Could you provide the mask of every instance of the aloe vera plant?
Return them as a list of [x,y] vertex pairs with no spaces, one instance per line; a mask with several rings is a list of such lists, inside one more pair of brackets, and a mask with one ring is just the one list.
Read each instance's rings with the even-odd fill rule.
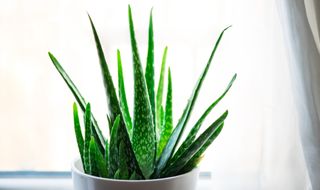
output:
[[[173,104],[172,95],[173,91],[171,70],[166,65],[167,47],[165,47],[163,55],[160,75],[156,92],[154,70],[154,46],[152,12],[150,12],[147,59],[145,70],[142,64],[135,36],[134,24],[130,5],[128,9],[129,27],[132,49],[134,88],[134,102],[133,115],[130,114],[126,96],[124,76],[120,50],[117,50],[118,80],[118,92],[116,90],[96,29],[90,16],[89,17],[97,49],[108,105],[109,140],[104,137],[91,111],[91,106],[84,98],[56,58],[49,51],[49,57],[73,94],[83,113],[84,127],[84,134],[82,131],[77,104],[73,103],[74,128],[80,156],[83,166],[84,172],[91,175],[108,178],[138,180],[168,177],[188,172],[198,166],[203,154],[220,133],[228,114],[227,110],[216,120],[204,130],[203,134],[197,135],[202,124],[212,110],[226,95],[236,78],[236,73],[232,78],[228,86],[221,96],[210,104],[203,114],[194,125],[184,141],[177,147],[190,117],[201,87],[210,67],[212,60],[225,32],[229,27],[223,30],[215,44],[213,50],[205,67],[178,122],[174,128],[173,119]],[[167,88],[163,87],[167,70]],[[166,98],[163,104],[164,90],[166,89]]]

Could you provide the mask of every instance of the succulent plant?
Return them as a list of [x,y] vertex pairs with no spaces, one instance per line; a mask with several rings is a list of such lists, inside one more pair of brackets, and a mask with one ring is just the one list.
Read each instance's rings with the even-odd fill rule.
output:
[[152,12],[150,13],[147,60],[145,71],[144,72],[138,50],[130,5],[128,9],[130,34],[133,58],[134,94],[134,112],[132,118],[127,104],[120,50],[117,51],[118,69],[118,94],[116,90],[103,51],[98,35],[92,20],[89,16],[99,58],[106,95],[108,102],[108,120],[110,136],[108,140],[103,136],[96,120],[91,112],[90,104],[84,98],[56,58],[49,51],[49,57],[73,94],[84,115],[84,137],[81,128],[77,104],[73,103],[74,126],[76,138],[83,166],[84,172],[91,175],[102,177],[120,179],[130,179],[134,180],[160,178],[178,175],[190,171],[196,167],[200,161],[204,152],[220,133],[229,111],[226,111],[216,120],[199,136],[196,136],[203,122],[211,111],[223,98],[229,90],[236,78],[236,73],[232,78],[228,86],[218,99],[211,103],[191,129],[185,140],[178,146],[191,114],[203,82],[211,64],[212,60],[224,33],[229,27],[223,30],[218,38],[208,61],[197,83],[177,124],[173,128],[172,109],[172,81],[170,68],[168,68],[166,98],[165,105],[162,101],[163,97],[166,65],[167,46],[164,50],[157,92],[155,92],[154,65],[154,46]]

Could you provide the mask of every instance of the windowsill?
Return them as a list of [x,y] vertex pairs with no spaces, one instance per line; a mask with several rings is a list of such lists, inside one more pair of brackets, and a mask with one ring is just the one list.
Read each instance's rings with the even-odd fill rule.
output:
[[0,189],[17,190],[59,190],[72,190],[72,183],[71,176],[70,172],[44,172],[22,171],[18,171],[16,172],[0,172]]
[[[0,189],[13,190],[73,190],[72,185],[72,181],[70,173],[62,172],[64,173],[54,173],[50,172],[44,173],[28,173],[29,175],[18,173],[18,175],[14,175],[14,172],[9,175],[3,172],[0,172]],[[200,172],[197,190],[225,189],[256,189],[251,187],[257,187],[256,181],[254,177],[246,178],[239,176],[235,178],[235,176],[223,176],[213,175],[212,177],[210,172]]]
[[72,182],[71,178],[60,179],[56,178],[51,179],[47,178],[48,179],[41,178],[37,179],[0,179],[0,189],[13,190],[72,190]]

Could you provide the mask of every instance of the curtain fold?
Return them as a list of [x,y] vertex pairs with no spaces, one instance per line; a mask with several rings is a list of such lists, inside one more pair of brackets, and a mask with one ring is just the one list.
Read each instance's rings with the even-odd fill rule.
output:
[[299,127],[301,143],[312,189],[320,189],[320,182],[319,178],[320,174],[320,59],[318,39],[319,35],[320,9],[319,7],[320,3],[318,0],[311,0],[307,1],[299,0],[283,0],[279,2],[279,11],[283,26],[285,38],[287,42],[290,60],[289,68],[291,73],[292,83],[294,90],[294,94],[293,94],[298,112]]

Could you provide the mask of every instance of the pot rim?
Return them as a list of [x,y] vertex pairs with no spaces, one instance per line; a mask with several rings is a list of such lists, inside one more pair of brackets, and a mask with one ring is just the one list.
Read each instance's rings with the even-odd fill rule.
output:
[[81,171],[76,167],[76,163],[79,162],[81,162],[80,158],[76,158],[72,163],[72,173],[74,172],[81,176],[98,180],[101,180],[115,182],[135,183],[144,183],[164,181],[177,179],[178,178],[182,178],[185,176],[189,175],[194,172],[198,172],[198,167],[197,167],[190,171],[186,173],[174,176],[162,178],[152,179],[136,180],[132,180],[116,179],[99,177],[87,174]]

